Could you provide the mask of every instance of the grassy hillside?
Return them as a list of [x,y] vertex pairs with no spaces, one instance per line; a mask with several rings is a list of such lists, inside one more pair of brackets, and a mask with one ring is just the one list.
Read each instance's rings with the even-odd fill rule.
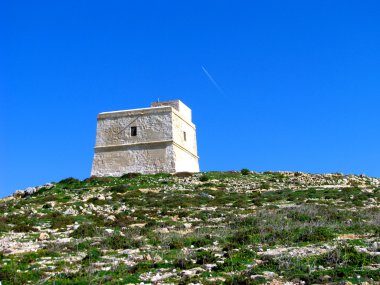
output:
[[0,201],[0,279],[3,284],[175,284],[285,284],[351,284],[380,284],[380,179],[359,176],[336,174],[316,175],[300,173],[280,173],[276,172],[254,173],[243,171],[226,173],[216,172],[191,175],[181,174],[174,176],[166,174],[148,175],[127,174],[122,177],[92,178],[81,181],[71,178],[36,188],[28,188]]

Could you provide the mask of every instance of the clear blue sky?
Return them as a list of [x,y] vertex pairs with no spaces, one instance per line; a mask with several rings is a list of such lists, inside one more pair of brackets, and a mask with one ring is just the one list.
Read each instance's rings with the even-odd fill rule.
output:
[[[315,1],[103,1],[20,1],[1,1],[0,11],[0,196],[8,195],[15,190],[73,176],[82,179],[90,175],[95,139],[96,117],[99,112],[144,107],[156,100],[179,99],[192,108],[198,131],[198,144],[202,171],[249,168],[256,171],[283,170],[323,173],[327,172],[362,173],[373,176],[380,176],[380,114],[380,1],[321,0]],[[205,69],[220,87],[219,90],[206,74]]]

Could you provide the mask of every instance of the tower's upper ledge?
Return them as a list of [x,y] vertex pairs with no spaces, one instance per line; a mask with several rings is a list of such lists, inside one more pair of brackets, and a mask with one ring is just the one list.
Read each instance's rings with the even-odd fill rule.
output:
[[186,121],[192,125],[192,110],[179,100],[169,100],[171,101],[156,102],[152,103],[150,108],[144,108],[124,110],[107,112],[103,112],[98,115],[98,119],[115,118],[125,116],[143,115],[148,114],[165,112],[169,112],[173,109],[178,114]]
[[172,107],[168,106],[162,106],[164,107],[154,108],[141,108],[135,109],[123,110],[107,112],[103,112],[98,115],[98,119],[107,118],[114,118],[126,116],[142,115],[147,114],[157,113],[166,112],[170,112],[172,111]]
[[170,106],[172,107],[179,112],[184,119],[190,122],[192,121],[192,113],[191,109],[184,104],[184,103],[179,100],[168,100],[170,101],[154,102],[151,105],[151,107],[155,108],[165,106]]

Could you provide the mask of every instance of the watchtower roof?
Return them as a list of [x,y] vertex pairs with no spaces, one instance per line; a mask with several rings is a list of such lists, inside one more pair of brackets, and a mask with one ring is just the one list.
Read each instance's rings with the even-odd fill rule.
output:
[[179,112],[184,119],[190,122],[192,121],[192,113],[191,109],[182,102],[181,101],[177,99],[178,100],[172,100],[159,102],[155,102],[151,103],[151,107],[155,108],[156,107],[170,106],[172,107]]

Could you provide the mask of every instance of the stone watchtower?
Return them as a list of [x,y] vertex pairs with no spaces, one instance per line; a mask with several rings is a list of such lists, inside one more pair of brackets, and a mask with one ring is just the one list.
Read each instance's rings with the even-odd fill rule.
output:
[[91,175],[100,176],[120,176],[126,173],[136,172],[143,173],[156,173],[163,172],[172,173],[184,171],[193,172],[199,172],[195,126],[192,122],[192,110],[178,100],[152,103],[150,108],[137,109],[102,113],[98,114],[95,152]]

